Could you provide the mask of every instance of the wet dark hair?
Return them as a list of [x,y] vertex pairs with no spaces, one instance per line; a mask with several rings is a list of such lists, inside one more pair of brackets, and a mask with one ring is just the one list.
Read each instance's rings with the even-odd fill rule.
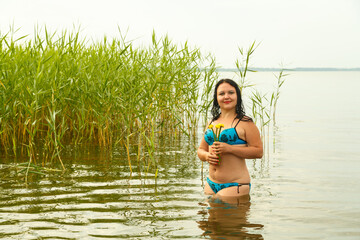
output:
[[246,116],[245,113],[243,104],[241,94],[239,87],[237,83],[231,79],[220,79],[215,86],[213,102],[213,107],[212,105],[211,113],[213,117],[212,121],[214,121],[218,119],[221,113],[219,104],[217,100],[217,92],[219,85],[223,83],[227,83],[234,87],[236,91],[237,99],[236,109],[235,110],[237,115],[236,116],[237,119],[241,119],[243,121],[252,121],[251,117]]

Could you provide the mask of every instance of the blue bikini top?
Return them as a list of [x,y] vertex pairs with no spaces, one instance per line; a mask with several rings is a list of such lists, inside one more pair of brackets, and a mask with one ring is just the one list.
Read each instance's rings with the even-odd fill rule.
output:
[[[247,142],[239,138],[235,128],[241,120],[242,119],[240,119],[235,126],[235,127],[222,130],[219,136],[219,141],[222,142],[232,145],[248,144],[247,143]],[[213,144],[215,140],[214,137],[214,133],[212,129],[207,129],[205,132],[204,137],[205,141],[210,145],[212,145]]]

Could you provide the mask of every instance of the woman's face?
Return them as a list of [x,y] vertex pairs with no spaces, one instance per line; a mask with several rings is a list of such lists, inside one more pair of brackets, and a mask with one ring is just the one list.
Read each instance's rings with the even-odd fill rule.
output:
[[234,109],[236,108],[237,100],[237,96],[235,88],[229,84],[225,82],[218,86],[217,93],[217,100],[219,105],[221,109],[228,110]]

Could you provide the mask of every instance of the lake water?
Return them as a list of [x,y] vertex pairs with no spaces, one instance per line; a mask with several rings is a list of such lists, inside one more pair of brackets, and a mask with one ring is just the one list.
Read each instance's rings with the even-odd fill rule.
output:
[[[31,176],[27,187],[22,179],[16,178],[6,168],[9,159],[1,159],[0,172],[0,238],[7,239],[115,239],[119,238],[138,239],[347,239],[360,239],[360,147],[360,98],[358,94],[360,87],[360,72],[291,72],[282,88],[277,110],[276,127],[271,130],[268,151],[263,159],[246,161],[252,178],[251,199],[243,199],[233,203],[213,201],[203,194],[203,180],[207,173],[207,165],[199,161],[193,148],[187,139],[180,140],[170,147],[163,144],[156,156],[159,162],[159,171],[156,179],[154,173],[141,174],[137,171],[140,167],[133,158],[134,172],[131,176],[123,150],[115,148],[107,151],[91,148],[76,157],[69,148],[67,171],[64,175],[54,174],[44,177],[37,175]],[[276,80],[269,71],[251,74],[249,78],[262,92],[270,92]],[[220,76],[232,77],[232,73],[224,73]],[[200,128],[198,132],[200,139],[202,132]]]

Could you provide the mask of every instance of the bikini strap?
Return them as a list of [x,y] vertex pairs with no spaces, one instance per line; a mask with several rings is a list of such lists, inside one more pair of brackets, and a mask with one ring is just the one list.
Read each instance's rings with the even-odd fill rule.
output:
[[246,185],[249,185],[250,187],[250,183],[238,183],[237,190],[238,194],[239,192],[239,187]]
[[241,120],[240,118],[239,120],[234,127],[235,129],[236,127]]

